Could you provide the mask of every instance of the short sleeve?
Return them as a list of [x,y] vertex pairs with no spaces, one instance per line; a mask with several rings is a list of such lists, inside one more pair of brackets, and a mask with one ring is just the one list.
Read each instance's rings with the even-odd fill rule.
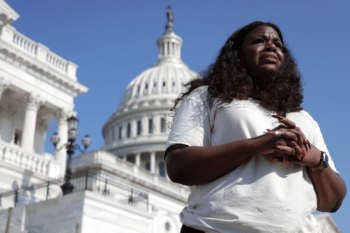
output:
[[324,139],[319,126],[318,123],[308,114],[309,113],[303,112],[309,116],[314,125],[314,138],[313,142],[311,142],[317,149],[321,151],[326,152],[329,158],[328,163],[332,170],[339,175],[339,172],[336,170],[335,165],[328,150],[326,145],[324,141]]
[[194,98],[185,99],[180,106],[174,119],[168,139],[166,143],[166,148],[176,144],[182,144],[190,146],[210,146],[210,138],[209,115],[209,109],[205,106],[203,101],[198,96],[198,100],[192,99]]

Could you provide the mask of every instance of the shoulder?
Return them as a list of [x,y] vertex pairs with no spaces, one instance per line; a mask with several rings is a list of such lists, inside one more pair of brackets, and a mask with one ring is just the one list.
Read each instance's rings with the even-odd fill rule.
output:
[[199,87],[192,91],[185,99],[189,99],[200,102],[204,102],[207,98],[208,90],[208,86],[203,86]]
[[302,111],[296,112],[287,113],[287,118],[293,121],[307,123],[314,125],[317,125],[317,123],[310,114],[306,111],[304,110],[300,110]]

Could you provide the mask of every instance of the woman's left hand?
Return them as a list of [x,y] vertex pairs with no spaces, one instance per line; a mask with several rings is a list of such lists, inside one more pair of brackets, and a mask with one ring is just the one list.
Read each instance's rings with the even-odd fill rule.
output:
[[[295,123],[283,117],[275,115],[271,115],[278,119],[281,124],[280,126],[296,132],[297,137],[297,141],[293,141],[285,139],[288,146],[278,146],[276,147],[280,153],[283,153],[283,157],[278,156],[270,158],[269,161],[274,162],[284,162],[289,167],[289,163],[293,163],[298,164],[302,166],[306,166],[311,168],[315,167],[319,164],[321,157],[321,152],[315,147],[311,144],[309,142],[305,137],[300,128],[295,125]],[[277,130],[269,132],[272,134],[279,130]]]

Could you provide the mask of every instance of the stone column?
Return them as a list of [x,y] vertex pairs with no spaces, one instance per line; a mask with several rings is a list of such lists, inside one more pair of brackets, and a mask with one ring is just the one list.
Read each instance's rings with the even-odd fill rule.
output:
[[154,115],[153,120],[153,133],[155,134],[159,134],[160,132],[160,115],[159,117],[158,113],[155,113],[158,115]]
[[150,160],[150,172],[153,174],[157,173],[156,172],[156,159],[155,154],[157,153],[153,151],[152,153],[151,151]]
[[[7,80],[2,77],[0,79],[0,103],[1,101],[1,97],[3,93],[10,85],[10,81]],[[0,114],[3,114],[5,109],[5,106],[0,105]],[[2,128],[3,121],[0,121],[0,128]],[[0,135],[0,141],[1,139],[1,133]]]
[[139,153],[136,153],[135,158],[135,165],[138,167],[140,167],[141,163],[141,152],[137,152]]
[[55,155],[55,159],[59,162],[61,166],[61,170],[60,174],[62,177],[65,173],[66,167],[67,149],[64,145],[67,143],[68,139],[68,121],[67,123],[68,115],[68,111],[61,109],[56,112],[56,116],[58,128],[58,132],[57,132],[60,138],[60,140],[56,147]]
[[26,106],[25,114],[23,131],[22,144],[22,149],[28,152],[33,152],[34,139],[35,135],[36,125],[37,113],[40,106],[43,102],[38,95],[36,96],[35,97],[32,93],[28,93],[25,98]]

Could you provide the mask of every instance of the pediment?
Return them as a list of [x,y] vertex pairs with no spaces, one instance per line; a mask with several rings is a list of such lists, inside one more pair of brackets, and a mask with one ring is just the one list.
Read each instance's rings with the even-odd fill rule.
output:
[[0,27],[5,26],[3,25],[9,24],[18,19],[19,18],[19,14],[9,5],[3,0],[0,0]]

